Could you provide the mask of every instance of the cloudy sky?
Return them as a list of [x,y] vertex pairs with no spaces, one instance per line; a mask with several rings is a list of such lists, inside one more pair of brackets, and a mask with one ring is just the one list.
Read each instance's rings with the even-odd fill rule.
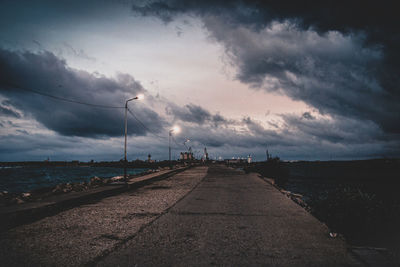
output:
[[400,27],[396,9],[387,1],[363,1],[362,6],[350,1],[343,6],[334,1],[205,1],[181,0],[137,1],[123,0],[53,1],[49,0],[27,1],[1,0],[0,6],[0,161],[43,160],[48,157],[52,160],[120,160],[123,156],[124,101],[139,94],[145,94],[145,100],[129,102],[128,125],[128,159],[145,158],[150,153],[157,160],[168,158],[168,131],[176,124],[183,130],[175,135],[172,144],[175,157],[185,149],[183,142],[187,139],[196,155],[200,155],[205,145],[212,157],[232,158],[251,154],[255,160],[264,160],[266,149],[285,160],[316,160],[400,157]]

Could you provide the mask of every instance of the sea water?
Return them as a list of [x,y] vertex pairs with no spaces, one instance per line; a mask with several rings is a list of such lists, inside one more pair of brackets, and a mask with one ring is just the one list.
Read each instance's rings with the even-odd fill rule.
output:
[[[123,175],[124,171],[123,168],[107,167],[85,167],[81,166],[61,167],[53,167],[16,166],[12,167],[0,167],[0,191],[7,191],[11,193],[27,192],[36,189],[43,187],[48,187],[63,183],[71,183],[88,182],[90,178],[95,176],[103,178],[108,178]],[[127,174],[138,174],[146,171],[149,169],[141,168],[127,168]]]

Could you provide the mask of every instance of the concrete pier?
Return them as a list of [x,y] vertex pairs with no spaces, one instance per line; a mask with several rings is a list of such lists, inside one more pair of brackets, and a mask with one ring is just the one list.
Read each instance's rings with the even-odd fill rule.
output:
[[32,223],[19,226],[8,230],[0,234],[0,262],[5,266],[208,266],[213,265],[236,266],[365,266],[355,258],[341,238],[330,239],[328,228],[256,174],[246,174],[241,171],[228,168],[222,165],[213,165],[209,167],[196,167],[155,182],[133,191],[125,192],[61,212]]

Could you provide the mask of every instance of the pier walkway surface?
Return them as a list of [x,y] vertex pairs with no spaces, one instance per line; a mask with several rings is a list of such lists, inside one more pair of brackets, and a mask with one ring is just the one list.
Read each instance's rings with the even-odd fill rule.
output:
[[344,240],[329,238],[329,232],[328,228],[296,204],[282,194],[275,188],[261,179],[255,174],[248,174],[222,166],[211,166],[207,175],[195,189],[165,214],[124,245],[124,247],[115,251],[95,264],[99,266],[190,266],[194,265],[205,266],[215,265],[220,266],[255,266],[363,266],[355,260],[347,249]]
[[329,229],[303,209],[255,174],[248,174],[220,165],[213,165],[209,167],[196,167],[130,192],[126,192],[68,210],[32,223],[12,228],[0,234],[0,263],[4,266],[197,266],[223,265],[229,266],[365,266],[355,259],[341,238],[329,239]]

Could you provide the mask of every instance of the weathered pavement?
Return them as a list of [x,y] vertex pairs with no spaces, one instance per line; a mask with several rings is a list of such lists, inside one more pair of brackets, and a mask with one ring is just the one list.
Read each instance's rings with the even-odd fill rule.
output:
[[0,266],[74,266],[91,265],[132,238],[144,227],[159,217],[195,187],[207,173],[207,167],[198,167],[181,172],[170,177],[135,190],[123,193],[71,209],[26,225],[19,226],[0,233]]
[[18,205],[4,206],[0,207],[0,233],[16,226],[33,222],[45,217],[54,215],[62,211],[66,210],[91,202],[100,200],[104,198],[120,194],[131,189],[136,189],[148,184],[154,183],[155,181],[162,180],[186,169],[187,168],[178,168],[171,170],[164,170],[130,178],[127,183],[128,183],[129,187],[122,183],[112,183],[105,186],[101,186],[96,188],[92,188],[86,191],[71,192],[67,194],[55,195],[39,200]]
[[246,265],[285,266],[361,266],[348,251],[345,242],[340,239],[330,239],[328,235],[329,229],[274,188],[254,174],[245,175],[244,173],[221,166],[211,166],[207,175],[196,188],[167,212],[145,228],[121,247],[93,264],[100,266],[201,266],[218,265],[231,266]]

